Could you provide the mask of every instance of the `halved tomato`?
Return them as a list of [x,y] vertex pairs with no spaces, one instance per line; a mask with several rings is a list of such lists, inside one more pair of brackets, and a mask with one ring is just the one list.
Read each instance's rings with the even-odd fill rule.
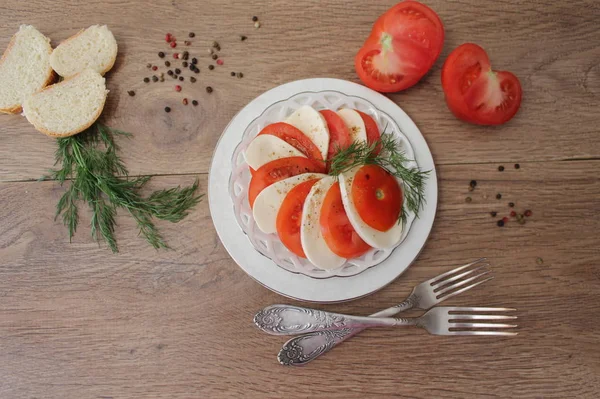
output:
[[[356,110],[361,117],[365,125],[368,144],[371,144],[381,139],[381,135],[377,124],[373,118],[369,115],[360,111]],[[376,147],[375,155],[378,155],[381,149],[381,146]]]
[[487,54],[484,49],[474,43],[465,43],[451,52],[444,64],[442,70],[442,85],[448,107],[458,118],[472,123],[484,125],[497,125],[507,122],[516,114],[520,106],[522,98],[522,90],[518,78],[510,72],[504,71],[493,71]]
[[397,222],[402,210],[402,204],[403,198],[401,189],[395,177],[391,175],[388,171],[376,165],[365,165],[356,172],[352,185],[351,194],[357,211],[362,220],[368,225],[373,228],[380,231],[387,231]]
[[352,142],[349,129],[341,117],[336,112],[329,110],[321,110],[320,112],[327,124],[330,136],[329,146],[328,150],[327,159],[331,159],[336,154],[338,150],[347,148]]
[[348,259],[358,257],[368,251],[371,247],[362,240],[351,225],[344,208],[339,183],[335,182],[326,194],[323,201],[320,217],[320,224],[322,235],[330,250],[338,256]]
[[250,182],[249,187],[248,198],[251,209],[256,198],[263,189],[278,181],[304,173],[322,173],[324,170],[324,162],[302,157],[287,157],[268,162],[255,171]]
[[439,16],[430,8],[416,1],[409,0],[398,3],[379,18],[374,25],[370,35],[355,58],[355,68],[360,78],[369,88],[382,92],[394,92],[403,90],[416,84],[431,68],[441,53],[444,39],[444,28]]
[[277,215],[276,224],[277,232],[281,241],[290,251],[299,256],[305,258],[306,256],[302,248],[300,231],[301,229],[302,214],[304,203],[312,187],[319,179],[313,179],[299,184],[290,190],[282,203]]
[[[314,159],[323,161],[322,155],[318,147],[313,143],[311,139],[294,126],[284,122],[279,122],[268,125],[262,129],[259,135],[268,134],[273,135],[285,141],[308,157]],[[325,170],[325,166],[323,163],[323,171]]]

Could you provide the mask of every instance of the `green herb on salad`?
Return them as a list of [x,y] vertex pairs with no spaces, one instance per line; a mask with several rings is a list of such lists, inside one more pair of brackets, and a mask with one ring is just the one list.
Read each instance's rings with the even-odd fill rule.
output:
[[61,215],[64,225],[68,228],[70,241],[74,235],[78,226],[79,216],[78,202],[87,203],[92,212],[91,225],[92,236],[97,240],[103,239],[113,252],[119,252],[115,236],[116,218],[117,209],[124,209],[136,220],[141,235],[155,248],[170,248],[154,224],[154,218],[176,223],[188,215],[190,209],[200,201],[203,195],[197,195],[198,179],[190,186],[156,191],[145,197],[139,192],[152,176],[129,177],[127,169],[117,153],[118,147],[114,140],[115,136],[131,137],[128,133],[96,123],[85,131],[75,136],[57,139],[56,163],[62,167],[41,179],[55,179],[62,185],[69,179],[70,185],[57,204],[56,219]]

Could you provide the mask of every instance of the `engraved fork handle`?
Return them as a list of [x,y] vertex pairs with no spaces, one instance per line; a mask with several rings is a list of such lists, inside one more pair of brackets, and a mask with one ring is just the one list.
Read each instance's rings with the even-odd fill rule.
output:
[[[283,346],[278,355],[279,362],[284,365],[301,366],[306,364],[326,353],[339,344],[364,330],[367,327],[358,327],[356,328],[347,328],[336,330],[327,330],[310,333],[293,338],[287,341]],[[373,314],[369,317],[390,317],[414,307],[417,299],[412,293],[406,300],[396,305]]]

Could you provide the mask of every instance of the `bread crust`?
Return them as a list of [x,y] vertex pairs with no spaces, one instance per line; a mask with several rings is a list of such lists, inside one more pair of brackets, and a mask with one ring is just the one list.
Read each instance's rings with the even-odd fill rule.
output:
[[[12,37],[9,43],[0,60],[0,66],[4,63],[7,56],[15,45],[17,35],[20,31],[20,28]],[[15,104],[9,108],[0,108],[0,113],[13,114],[17,114],[22,112],[22,104]],[[43,89],[50,84],[54,82],[56,75],[52,67],[49,67],[49,71],[46,79],[42,87],[38,91]],[[48,54],[50,55],[53,50],[50,45],[50,50]]]

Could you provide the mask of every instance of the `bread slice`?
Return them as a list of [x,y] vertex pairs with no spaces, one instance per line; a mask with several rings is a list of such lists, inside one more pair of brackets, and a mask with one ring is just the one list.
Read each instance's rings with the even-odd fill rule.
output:
[[21,113],[22,104],[27,97],[43,88],[54,80],[54,75],[50,63],[50,55],[52,51],[50,40],[31,25],[21,25],[17,33],[12,38],[0,61],[0,112],[7,113]]
[[72,76],[86,69],[92,69],[103,75],[111,69],[115,62],[118,48],[117,43],[113,35],[106,25],[93,25],[60,43],[52,53],[50,59],[51,67],[61,76],[67,78]]
[[87,69],[67,80],[47,87],[39,92],[32,95],[23,103],[23,110],[27,119],[39,131],[53,137],[67,137],[81,132],[93,124],[100,115],[103,109],[108,92],[105,87],[105,80],[97,71]]

